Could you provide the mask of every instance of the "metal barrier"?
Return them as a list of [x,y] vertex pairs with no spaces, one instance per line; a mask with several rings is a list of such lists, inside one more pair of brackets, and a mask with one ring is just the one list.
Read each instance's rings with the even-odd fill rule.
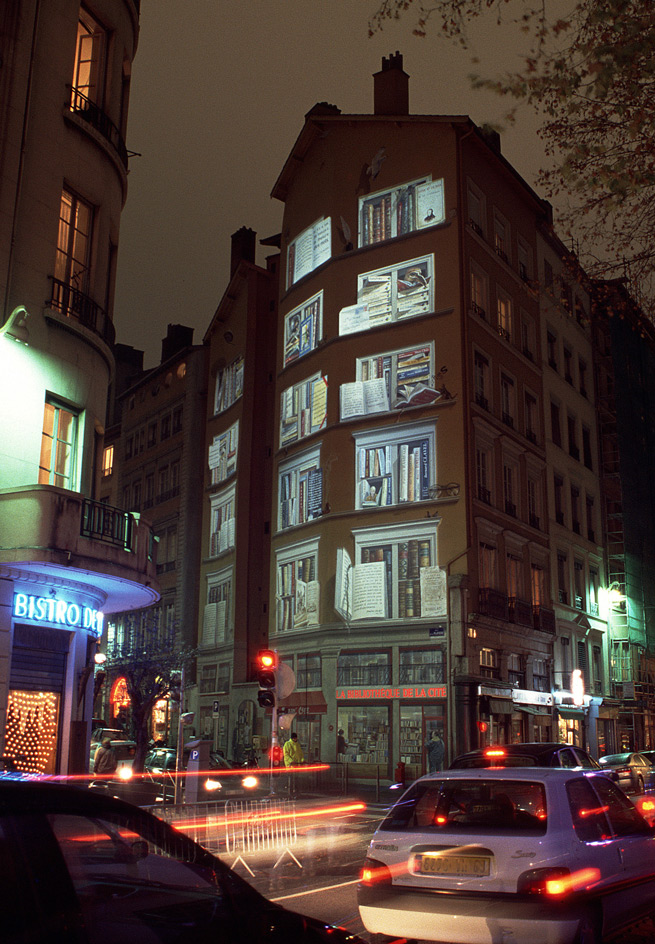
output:
[[295,801],[285,800],[270,801],[266,800],[228,800],[225,804],[225,831],[227,852],[241,854],[267,851],[278,852],[286,850],[297,842],[296,811]]

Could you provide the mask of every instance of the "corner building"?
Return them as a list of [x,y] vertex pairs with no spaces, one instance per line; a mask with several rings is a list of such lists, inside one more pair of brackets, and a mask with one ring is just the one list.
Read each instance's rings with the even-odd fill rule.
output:
[[546,740],[553,736],[552,656],[555,619],[551,601],[536,233],[549,210],[502,156],[498,139],[463,116],[410,115],[408,79],[399,53],[384,60],[374,79],[374,114],[348,116],[324,102],[312,108],[272,191],[284,203],[277,352],[274,513],[272,524],[269,643],[296,672],[296,689],[279,708],[297,731],[307,758],[335,762],[337,730],[344,729],[349,760],[362,779],[391,777],[400,761],[411,778],[427,770],[426,744],[435,730],[444,736],[447,757],[479,745],[482,726],[494,740]]

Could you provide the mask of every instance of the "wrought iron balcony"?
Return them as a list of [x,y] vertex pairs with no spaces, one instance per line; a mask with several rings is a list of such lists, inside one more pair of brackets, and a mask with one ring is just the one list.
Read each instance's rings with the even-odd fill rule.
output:
[[45,304],[65,316],[75,320],[98,335],[109,345],[113,345],[115,338],[115,327],[103,309],[86,294],[51,275],[52,291],[50,300]]
[[511,597],[508,600],[509,617],[510,621],[516,624],[527,626],[533,626],[533,615],[532,604],[519,598]]
[[118,129],[102,109],[76,88],[72,88],[70,110],[90,124],[115,150],[126,170],[128,165],[128,156],[126,146]]
[[556,625],[555,620],[555,615],[553,610],[540,606],[533,606],[534,628],[546,632],[554,634]]
[[478,611],[480,614],[503,620],[508,620],[508,597],[503,593],[495,589],[481,587],[478,592]]
[[113,507],[105,503],[98,502],[88,499],[84,499],[82,505],[81,527],[80,532],[81,536],[103,541],[123,548],[129,551],[133,550],[133,543],[135,519],[132,514]]

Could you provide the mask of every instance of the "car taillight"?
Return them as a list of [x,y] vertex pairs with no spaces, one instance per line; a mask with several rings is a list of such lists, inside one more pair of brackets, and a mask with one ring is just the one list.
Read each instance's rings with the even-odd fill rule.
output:
[[502,758],[506,756],[506,750],[499,748],[488,748],[483,751],[485,757],[494,758]]
[[384,864],[374,859],[366,858],[360,873],[360,883],[365,886],[369,887],[378,886],[382,884],[392,885],[392,874],[388,867]]
[[553,898],[564,897],[568,894],[588,888],[600,880],[600,871],[595,868],[587,868],[571,873],[569,869],[564,867],[550,867],[552,868],[535,869],[522,873],[519,877],[517,887],[519,893],[535,895]]
[[630,774],[630,769],[629,767],[625,767],[623,768],[615,768],[616,773],[619,775],[621,774],[628,775]]

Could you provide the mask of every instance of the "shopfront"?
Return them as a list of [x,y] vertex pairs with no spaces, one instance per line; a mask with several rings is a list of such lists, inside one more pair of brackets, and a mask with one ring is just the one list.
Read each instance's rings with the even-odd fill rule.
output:
[[544,742],[553,740],[553,697],[551,693],[513,688],[496,688],[481,684],[478,688],[479,704],[479,719],[486,724],[486,733],[481,737],[482,745],[493,744]]
[[323,733],[322,728],[327,712],[327,704],[322,692],[303,691],[295,692],[282,701],[278,708],[278,717],[281,730],[280,735],[280,742],[286,740],[292,730],[296,732],[307,763],[329,762],[333,759],[321,756],[321,738]]

